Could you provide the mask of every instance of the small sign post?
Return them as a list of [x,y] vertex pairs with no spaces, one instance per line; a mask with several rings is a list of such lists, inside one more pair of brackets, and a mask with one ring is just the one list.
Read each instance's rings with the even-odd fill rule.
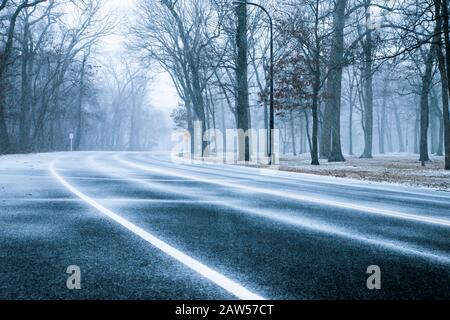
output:
[[70,144],[70,150],[72,153],[73,149],[73,144],[74,134],[72,133],[69,134]]

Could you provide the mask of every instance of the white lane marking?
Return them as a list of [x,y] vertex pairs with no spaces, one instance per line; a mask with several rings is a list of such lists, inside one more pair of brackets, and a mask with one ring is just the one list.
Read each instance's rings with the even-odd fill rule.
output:
[[241,285],[184,253],[173,247],[146,231],[132,223],[110,210],[106,208],[88,196],[78,190],[70,184],[62,177],[58,173],[55,169],[55,164],[56,160],[53,160],[50,165],[50,171],[52,174],[61,184],[78,197],[111,219],[115,221],[127,229],[140,237],[152,245],[201,275],[202,276],[208,279],[240,299],[247,300],[264,300],[263,297],[252,292],[245,288]]
[[[293,225],[320,233],[329,234],[346,239],[369,244],[378,247],[382,247],[402,254],[411,255],[446,264],[450,264],[450,259],[445,253],[435,252],[427,252],[427,249],[411,245],[408,243],[374,237],[371,238],[363,234],[359,234],[351,230],[334,225],[327,224],[317,220],[304,217],[291,216],[281,213],[274,213],[273,210],[253,209],[234,204],[229,201],[218,200],[203,194],[201,198],[208,203],[228,208],[240,213],[245,213],[261,217],[283,223],[289,225]],[[117,171],[117,167],[113,167],[110,165],[98,165],[93,157],[89,157],[89,166],[106,174],[114,176],[124,181],[131,182],[148,188],[152,190],[158,189],[164,192],[170,193],[182,196],[188,196],[195,199],[199,197],[199,193],[192,191],[184,191],[176,190],[152,182],[150,183],[145,179],[131,178],[125,174],[110,173]]]
[[[350,187],[364,189],[377,190],[389,192],[395,192],[399,194],[416,195],[443,199],[441,203],[445,200],[450,200],[450,196],[446,194],[436,194],[436,192],[443,192],[432,188],[424,187],[414,187],[423,190],[421,193],[407,189],[412,187],[399,183],[391,183],[363,180],[322,175],[310,173],[305,173],[281,170],[277,172],[276,179],[280,179],[289,180],[293,182],[310,182],[327,184],[336,186],[343,184]],[[260,168],[249,167],[245,167],[238,165],[218,163],[210,162],[206,160],[188,160],[184,164],[192,168],[199,168],[204,169],[206,165],[210,165],[205,169],[217,170],[231,174],[237,174],[241,173],[252,176],[253,180],[255,175],[260,175]],[[155,161],[173,165],[173,161],[157,158],[154,154],[150,153],[148,157]],[[138,157],[142,159],[145,154],[138,153]],[[423,200],[421,201],[436,202],[440,202],[437,200]],[[256,179],[259,181],[268,181],[265,179]]]
[[132,162],[122,159],[115,155],[113,158],[122,163],[131,167],[154,173],[162,173],[168,175],[175,176],[206,183],[218,185],[230,188],[240,189],[245,191],[271,195],[284,198],[329,206],[366,212],[374,214],[387,216],[395,218],[416,221],[423,223],[428,223],[448,227],[450,227],[450,221],[442,219],[407,213],[391,210],[371,207],[338,201],[325,199],[286,192],[279,191],[275,189],[252,187],[239,184],[204,178],[160,168],[151,167]]

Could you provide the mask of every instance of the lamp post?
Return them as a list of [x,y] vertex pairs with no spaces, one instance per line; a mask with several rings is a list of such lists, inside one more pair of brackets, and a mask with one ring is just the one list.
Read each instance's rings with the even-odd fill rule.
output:
[[273,30],[273,21],[271,16],[265,7],[258,4],[252,2],[242,1],[234,1],[233,4],[236,5],[242,4],[255,6],[259,8],[264,11],[264,13],[268,16],[270,24],[270,76],[269,74],[270,82],[270,95],[269,130],[268,135],[269,141],[268,153],[269,161],[270,166],[274,161],[274,148],[273,144],[274,140],[274,53]]

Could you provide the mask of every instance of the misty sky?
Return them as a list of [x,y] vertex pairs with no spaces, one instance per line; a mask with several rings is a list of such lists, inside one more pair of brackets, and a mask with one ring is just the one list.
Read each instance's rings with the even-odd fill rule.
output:
[[[105,12],[112,12],[120,20],[125,22],[123,26],[119,26],[116,35],[112,35],[105,39],[105,48],[102,48],[100,52],[100,59],[105,59],[109,60],[111,57],[116,58],[125,55],[125,36],[120,32],[126,32],[127,25],[130,25],[125,21],[133,19],[133,12],[135,4],[135,0],[104,0],[105,6]],[[177,105],[179,101],[179,98],[169,76],[166,72],[161,71],[151,83],[149,88],[150,90],[149,97],[152,105],[167,114],[169,120],[170,113]]]

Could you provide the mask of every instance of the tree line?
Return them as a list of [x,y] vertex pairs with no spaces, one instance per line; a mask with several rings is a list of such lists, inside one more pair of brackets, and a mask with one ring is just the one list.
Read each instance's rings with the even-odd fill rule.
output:
[[[239,128],[239,159],[248,161],[252,156],[248,129],[268,128],[270,119],[269,104],[271,76],[269,21],[265,13],[259,8],[241,1],[221,0],[136,0],[135,15],[127,25],[118,25],[112,15],[102,12],[102,0],[0,0],[0,153],[68,150],[68,133],[74,133],[75,150],[140,150],[153,148],[163,133],[160,114],[148,104],[148,96],[152,77],[159,67],[170,75],[181,102],[172,115],[176,126],[189,130],[192,140],[195,121],[201,122],[203,135],[213,129]],[[415,152],[424,166],[432,154],[445,156],[445,168],[450,169],[449,77],[450,73],[449,0],[303,0],[259,1],[271,16],[274,28],[274,105],[276,112],[276,128],[280,129],[281,152],[295,155],[309,152],[313,166],[323,161],[345,161],[345,154],[371,158],[374,153],[399,152]],[[102,40],[118,30],[128,38],[126,55],[122,58],[98,59]],[[205,141],[201,149],[211,150]]]
[[[344,154],[357,154],[362,158],[372,158],[374,153],[414,151],[423,164],[430,160],[430,154],[445,155],[445,168],[450,170],[450,128],[448,104],[450,67],[449,6],[448,0],[333,0],[286,0],[282,1],[254,1],[266,8],[271,15],[274,25],[275,63],[274,68],[276,125],[281,131],[280,138],[283,152],[296,154],[310,152],[312,165],[318,165],[321,159],[332,162],[345,160]],[[243,1],[213,0],[196,1],[192,0],[138,0],[135,23],[131,29],[131,46],[146,61],[155,62],[171,76],[182,102],[172,116],[178,126],[193,132],[193,123],[199,120],[203,125],[203,132],[212,129],[239,128],[244,132],[251,128],[267,128],[269,119],[270,60],[269,21],[262,10]],[[240,139],[239,159],[248,161],[252,155],[249,151],[249,138]]]
[[117,32],[118,24],[113,15],[104,12],[104,2],[97,0],[72,1],[68,0],[0,0],[0,154],[68,150],[70,143],[68,134],[73,133],[73,146],[75,150],[135,150],[150,149],[158,143],[158,137],[153,131],[153,127],[158,127],[159,115],[154,113],[147,100],[147,90],[151,77],[139,67],[125,59],[118,59],[112,63],[114,57],[105,59],[100,49],[105,38]]

